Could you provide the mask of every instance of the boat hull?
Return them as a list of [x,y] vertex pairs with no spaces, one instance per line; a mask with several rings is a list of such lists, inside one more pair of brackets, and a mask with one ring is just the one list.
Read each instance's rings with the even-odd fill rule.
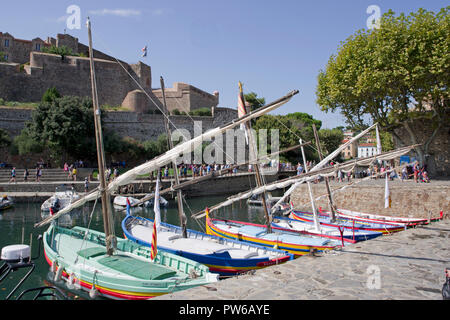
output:
[[[99,294],[106,298],[125,300],[145,300],[157,296],[206,284],[217,281],[217,276],[209,273],[206,267],[193,261],[166,253],[158,252],[154,263],[149,259],[150,253],[149,248],[140,246],[130,241],[118,238],[117,243],[118,250],[114,256],[107,256],[104,244],[104,234],[90,229],[87,237],[85,233],[88,229],[77,227],[70,229],[62,228],[52,225],[43,235],[45,258],[49,265],[57,264],[56,270],[62,267],[61,274],[62,279],[72,282],[77,287],[86,291],[91,290],[94,283]],[[189,276],[189,272],[194,272],[198,275],[195,279]],[[149,270],[157,270],[160,275],[155,272]]]
[[375,238],[383,234],[380,232],[365,230],[350,230],[348,229],[342,230],[342,237],[338,227],[322,226],[322,232],[315,231],[313,227],[313,223],[306,222],[285,217],[274,216],[274,220],[278,219],[280,221],[277,223],[272,221],[272,227],[276,229],[288,231],[297,232],[303,234],[309,234],[333,239],[342,240],[350,243],[354,243],[371,239]]
[[[417,218],[413,218],[390,216],[384,216],[353,211],[341,209],[336,209],[341,217],[363,221],[379,223],[395,223],[404,224],[408,227],[414,227],[418,225],[424,225],[429,223],[428,219]],[[430,219],[430,222],[439,220],[442,217]],[[321,213],[326,214],[330,213],[321,211]]]
[[[339,217],[337,219],[337,223],[332,223],[331,218],[327,215],[319,214],[318,217],[320,224],[326,226],[339,227],[343,227],[346,229],[365,230],[369,231],[380,232],[383,234],[388,234],[397,232],[405,230],[406,226],[399,224],[390,223],[386,223],[382,224],[362,221],[357,221],[350,219]],[[313,214],[309,212],[304,212],[293,210],[291,212],[291,219],[298,220],[310,223],[314,222],[313,218]]]
[[[230,276],[244,273],[249,271],[263,268],[268,266],[282,263],[294,258],[293,255],[277,250],[254,245],[252,250],[257,250],[261,252],[271,251],[278,256],[275,258],[264,257],[258,258],[235,258],[222,254],[217,254],[213,253],[207,254],[202,254],[196,253],[192,250],[176,248],[176,249],[165,246],[158,243],[158,248],[170,253],[178,255],[200,263],[209,267],[210,272],[217,273],[222,276]],[[152,220],[140,217],[134,217],[129,214],[122,222],[122,228],[126,238],[139,244],[150,247],[152,245],[143,239],[133,235],[130,231],[129,223],[132,221],[139,221],[148,224],[149,234],[151,234],[151,226],[154,224]],[[241,246],[241,244],[231,240],[227,240],[200,232],[188,229],[187,234],[188,238],[197,239],[205,239],[204,241],[214,240],[216,242],[218,241],[224,244],[236,247]],[[177,233],[181,233],[181,228],[176,226],[161,222],[161,226],[172,230]]]
[[[266,226],[238,221],[226,220],[207,218],[206,225],[206,229],[208,234],[230,239],[241,241],[286,251],[292,254],[296,257],[308,254],[314,251],[319,252],[335,249],[342,246],[335,240],[328,239],[321,241],[324,245],[306,244],[302,244],[300,240],[302,239],[299,235],[293,232],[289,232],[281,231],[279,238],[275,233],[272,239],[244,234],[227,230],[227,224],[240,227],[243,226],[247,226],[259,228],[266,230]],[[291,238],[294,241],[283,240],[283,238],[287,239]]]

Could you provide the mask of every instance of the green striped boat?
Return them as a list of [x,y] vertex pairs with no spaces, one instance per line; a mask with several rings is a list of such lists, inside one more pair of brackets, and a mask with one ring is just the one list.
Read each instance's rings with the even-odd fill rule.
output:
[[117,249],[114,254],[110,256],[106,254],[104,233],[80,227],[75,227],[71,229],[63,228],[52,224],[43,236],[45,257],[55,273],[55,280],[61,278],[69,283],[68,285],[88,291],[92,299],[98,295],[108,298],[124,300],[142,300],[218,281],[218,276],[209,272],[208,267],[191,260],[159,250],[154,261],[150,261],[150,248],[139,245],[129,240],[117,238]]

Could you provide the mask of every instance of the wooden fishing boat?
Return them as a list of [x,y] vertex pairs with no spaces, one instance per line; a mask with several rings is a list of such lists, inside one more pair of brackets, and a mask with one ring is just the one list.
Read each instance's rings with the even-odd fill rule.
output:
[[[336,222],[331,222],[331,217],[327,214],[323,214],[319,213],[317,216],[319,221],[321,225],[337,227],[341,226],[347,229],[364,230],[380,232],[384,234],[388,234],[405,230],[406,226],[402,224],[394,223],[381,223],[362,221],[357,221],[353,219],[344,218],[340,216],[336,218]],[[313,217],[313,213],[294,210],[292,210],[290,217],[293,219],[311,223],[314,223]]]
[[114,255],[108,255],[105,248],[105,234],[100,232],[80,227],[75,227],[71,229],[62,228],[52,224],[44,234],[43,238],[45,257],[49,265],[53,266],[54,271],[70,284],[86,291],[95,292],[104,297],[113,299],[142,300],[218,281],[217,275],[209,272],[207,267],[191,260],[162,251],[158,251],[156,259],[150,261],[150,248],[139,245],[129,240],[117,238],[117,249]]
[[[47,261],[60,276],[66,279],[71,286],[75,280],[81,288],[90,290],[91,297],[98,293],[108,298],[119,299],[144,299],[217,281],[218,276],[209,272],[207,267],[188,259],[136,244],[128,240],[117,238],[114,233],[110,195],[119,185],[128,183],[131,173],[127,172],[106,185],[105,170],[105,159],[99,105],[96,84],[90,23],[88,18],[89,53],[90,58],[92,96],[100,187],[87,194],[46,218],[34,226],[40,226],[51,223],[44,235],[44,250]],[[68,229],[57,225],[59,219],[74,209],[78,208],[88,201],[93,200],[101,197],[104,232],[95,231],[79,227]],[[160,163],[165,161],[159,159],[154,161]],[[171,159],[166,156],[166,162]]]
[[[217,273],[222,276],[226,276],[235,275],[273,265],[279,264],[287,261],[293,259],[293,255],[283,251],[256,245],[248,244],[237,241],[222,238],[210,235],[197,231],[187,229],[187,238],[182,237],[182,231],[181,227],[161,222],[158,232],[158,249],[191,259],[209,267],[210,272]],[[154,221],[150,219],[127,215],[122,222],[122,228],[126,238],[144,246],[151,247],[151,232]]]
[[210,218],[206,216],[206,230],[208,234],[215,235],[221,237],[279,249],[294,254],[296,257],[307,254],[313,251],[322,252],[326,250],[330,250],[342,247],[341,242],[334,239],[319,237],[308,235],[301,235],[298,233],[274,229],[272,233],[267,232],[267,226],[258,224],[238,221]]
[[321,225],[318,231],[313,223],[311,223],[293,219],[286,217],[282,217],[274,216],[272,226],[276,229],[297,232],[304,234],[308,234],[335,239],[351,243],[372,239],[382,235],[382,232],[366,230],[342,228],[331,226],[327,226]]

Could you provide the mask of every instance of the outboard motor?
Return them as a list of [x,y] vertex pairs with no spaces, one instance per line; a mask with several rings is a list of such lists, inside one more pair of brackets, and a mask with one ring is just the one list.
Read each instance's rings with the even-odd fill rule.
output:
[[58,212],[60,208],[60,205],[59,200],[60,199],[56,198],[52,201],[51,207],[54,213]]
[[[2,247],[0,260],[4,262],[0,267],[0,283],[6,278],[11,271],[13,272],[23,268],[29,268],[30,270],[25,275],[17,284],[4,300],[9,300],[26,279],[31,275],[35,268],[34,260],[39,258],[40,248],[40,240],[39,242],[38,256],[34,258],[31,258],[31,246],[23,244],[10,245],[3,248]],[[40,297],[51,296],[61,299],[67,299],[65,295],[58,289],[54,287],[46,286],[43,287],[28,289],[22,292],[17,298],[19,301],[23,296],[23,295],[29,292],[37,291],[37,294],[35,295],[33,301]],[[49,293],[43,292],[48,288],[51,292]],[[39,235],[38,240],[39,240],[43,237]]]

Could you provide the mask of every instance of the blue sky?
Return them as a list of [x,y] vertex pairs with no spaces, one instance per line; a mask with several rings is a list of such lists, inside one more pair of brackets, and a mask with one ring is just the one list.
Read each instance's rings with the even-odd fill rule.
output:
[[[318,71],[324,68],[330,56],[337,51],[339,43],[358,30],[364,28],[370,15],[366,11],[369,5],[377,5],[383,13],[391,9],[397,13],[409,13],[421,7],[436,12],[447,5],[449,1],[433,0],[426,1],[410,0],[383,1],[379,0],[304,1],[284,0],[275,1],[255,0],[127,1],[75,1],[52,0],[48,1],[4,1],[1,6],[0,31],[9,33],[18,38],[27,39],[38,37],[45,39],[67,29],[67,33],[79,38],[80,42],[87,44],[86,16],[90,16],[92,22],[94,47],[129,63],[135,63],[140,60],[152,66],[152,87],[159,87],[159,76],[163,76],[167,87],[171,87],[173,82],[185,82],[211,93],[217,89],[220,94],[220,107],[237,107],[238,80],[244,83],[244,92],[253,91],[270,102],[295,89],[301,91],[290,102],[273,113],[280,114],[295,112],[306,112],[323,121],[323,127],[330,128],[345,124],[343,117],[338,114],[324,113],[317,107],[315,93]],[[68,30],[66,26],[67,8],[71,5],[77,5],[81,10],[81,29]],[[148,45],[148,55],[145,59],[141,57],[141,48]]]

